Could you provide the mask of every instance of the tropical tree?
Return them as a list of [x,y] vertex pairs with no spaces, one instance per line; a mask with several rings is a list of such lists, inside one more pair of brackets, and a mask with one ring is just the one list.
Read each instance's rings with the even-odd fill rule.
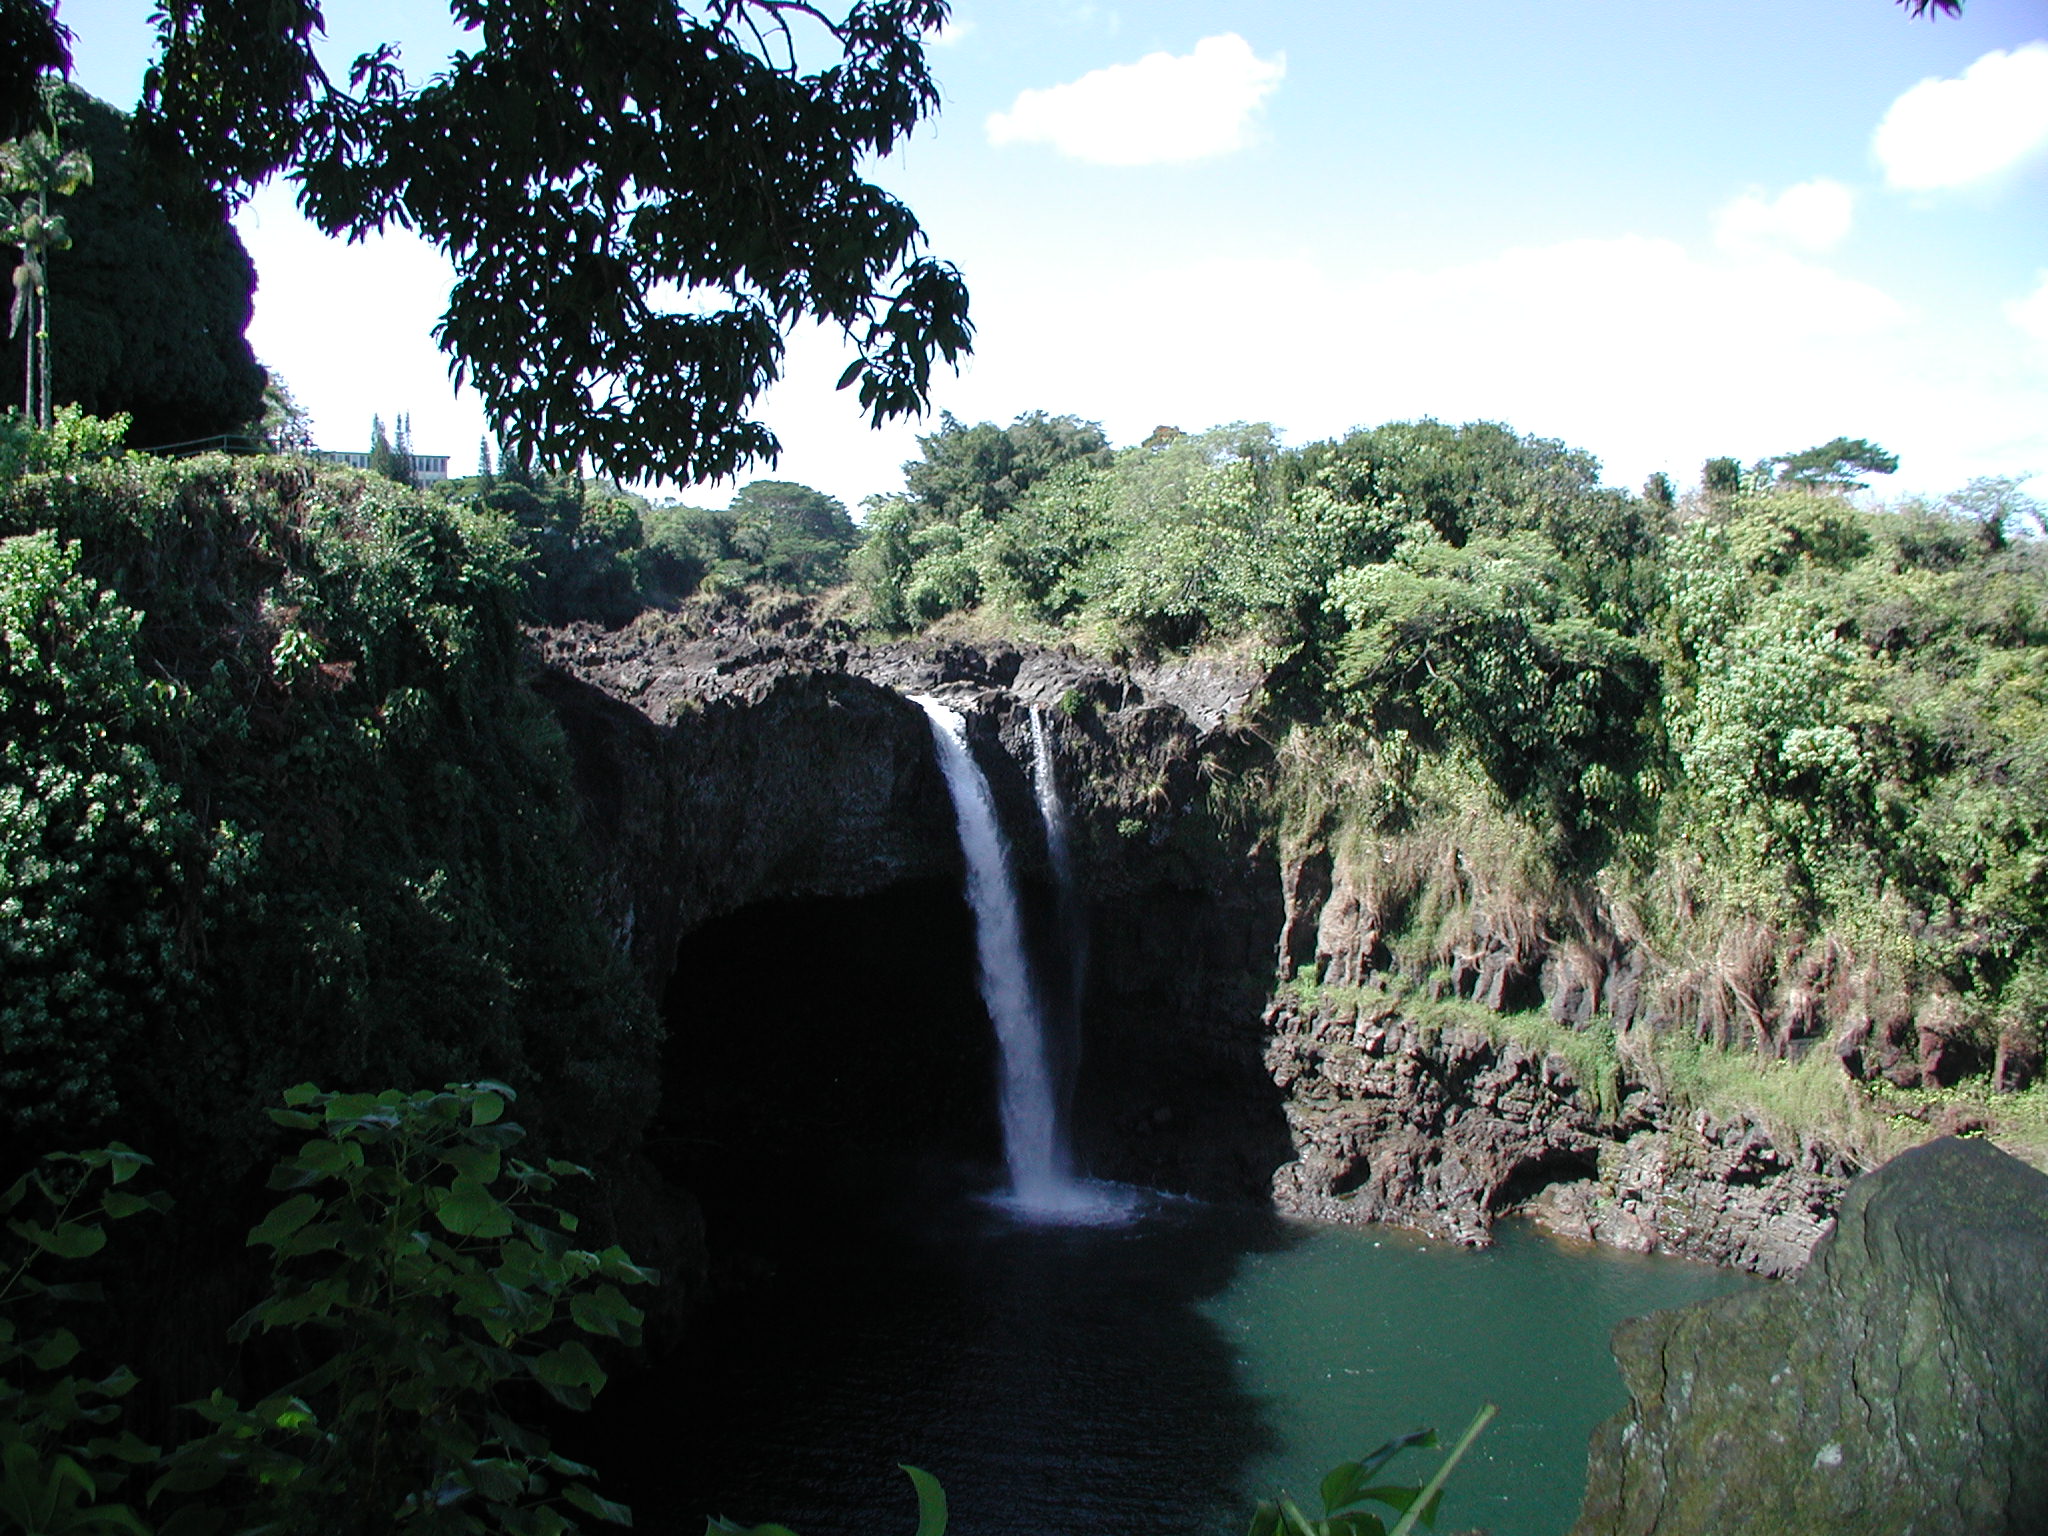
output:
[[838,499],[797,483],[762,480],[749,483],[735,495],[727,511],[734,551],[755,566],[759,575],[772,583],[813,591],[839,579],[844,573],[846,559],[860,536],[845,506]]
[[[91,415],[131,417],[130,443],[144,449],[245,431],[262,416],[265,375],[246,338],[255,285],[255,271],[232,226],[222,217],[186,207],[190,191],[135,152],[129,120],[111,106],[69,86],[55,85],[46,93],[47,113],[63,146],[89,154],[93,176],[62,207],[72,245],[57,261],[56,343],[50,353],[52,403],[74,403]],[[0,391],[18,400],[26,393],[19,352],[0,349]]]
[[906,490],[927,520],[957,521],[970,511],[998,519],[1012,510],[1031,487],[1060,466],[1080,459],[1101,468],[1113,457],[1100,426],[1072,416],[1033,411],[1018,416],[1008,428],[985,422],[970,426],[942,411],[939,431],[918,438],[922,457],[904,465]]
[[285,379],[275,371],[266,370],[262,415],[257,426],[257,435],[267,451],[283,453],[310,453],[315,447],[310,416],[294,395]]
[[2022,491],[2023,476],[1980,476],[1942,499],[1938,510],[1975,524],[1980,542],[1987,552],[2005,548],[2013,530],[2025,530],[2030,524],[2035,534],[2048,533],[2047,509],[2040,500]]
[[638,0],[586,10],[538,0],[454,0],[453,16],[473,41],[424,85],[405,80],[388,45],[359,58],[345,81],[330,78],[313,51],[324,19],[313,0],[253,8],[242,0],[168,0],[156,13],[160,52],[146,79],[143,116],[155,145],[230,200],[277,173],[297,182],[301,207],[322,230],[354,238],[396,222],[416,230],[450,256],[456,276],[437,335],[458,379],[476,388],[508,447],[556,466],[587,460],[618,479],[715,480],[780,448],[749,408],[781,371],[787,331],[807,316],[842,329],[858,354],[841,379],[876,421],[922,409],[935,359],[958,360],[970,342],[965,286],[954,267],[923,255],[924,235],[911,211],[860,174],[938,106],[922,40],[946,20],[946,0],[861,0],[828,10],[787,0]]
[[1742,488],[1742,471],[1739,461],[1731,456],[1718,456],[1705,461],[1702,468],[1701,490],[1711,504],[1721,504],[1738,494]]
[[413,450],[409,413],[402,412],[395,417],[394,436],[392,447],[390,477],[402,485],[416,486],[418,482]]
[[1888,475],[1898,470],[1899,458],[1867,440],[1839,437],[1824,444],[1766,461],[1779,483],[1842,492],[1868,489],[1867,482],[1858,477],[1865,475]]
[[63,149],[54,130],[29,134],[0,146],[0,192],[9,195],[0,198],[0,239],[17,246],[22,254],[13,274],[14,295],[9,318],[9,340],[26,331],[23,368],[24,414],[39,427],[48,428],[52,418],[48,265],[50,255],[72,243],[65,217],[50,212],[51,196],[69,196],[93,179],[92,157],[81,149]]
[[392,480],[397,480],[395,452],[381,417],[373,414],[371,440],[368,452],[368,469],[370,473]]

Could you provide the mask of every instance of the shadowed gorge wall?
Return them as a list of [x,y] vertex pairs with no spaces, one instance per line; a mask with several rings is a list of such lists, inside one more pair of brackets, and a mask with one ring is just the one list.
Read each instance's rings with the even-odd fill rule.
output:
[[936,688],[961,708],[1016,862],[1028,927],[1048,992],[1059,990],[1051,873],[1031,776],[1033,708],[1049,729],[1072,834],[1090,955],[1070,1120],[1082,1171],[1174,1191],[1261,1201],[1291,1151],[1280,1095],[1263,1065],[1263,1010],[1281,913],[1278,870],[1252,834],[1217,824],[1199,770],[1218,721],[1067,656],[945,648],[862,647],[789,625],[771,635],[557,632],[544,641],[557,670],[538,685],[567,727],[612,929],[666,1009],[660,1164],[708,1202],[758,1206],[740,1189],[786,1201],[843,1154],[928,1152],[1000,1163],[990,1030],[978,993],[957,833],[923,713],[903,695]]

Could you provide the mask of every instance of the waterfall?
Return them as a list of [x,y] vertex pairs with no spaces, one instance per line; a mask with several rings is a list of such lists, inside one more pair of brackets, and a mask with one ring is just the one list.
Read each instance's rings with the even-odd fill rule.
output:
[[1055,885],[1055,916],[1064,965],[1064,989],[1053,1012],[1058,1048],[1050,1053],[1059,1110],[1064,1117],[1070,1109],[1074,1070],[1079,1052],[1087,963],[1088,932],[1073,866],[1069,820],[1059,792],[1051,739],[1044,712],[1034,705],[1030,712],[1033,747],[1033,779]]
[[912,696],[929,718],[940,765],[955,811],[966,867],[966,891],[975,919],[981,993],[998,1038],[1002,1067],[1000,1106],[1012,1201],[1027,1216],[1058,1219],[1086,1218],[1105,1209],[1102,1194],[1074,1176],[1062,1132],[1043,1016],[1026,946],[1009,856],[988,784],[968,749],[964,717],[931,697]]

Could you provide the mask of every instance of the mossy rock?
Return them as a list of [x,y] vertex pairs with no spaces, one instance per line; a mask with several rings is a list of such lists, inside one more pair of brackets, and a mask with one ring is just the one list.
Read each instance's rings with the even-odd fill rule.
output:
[[1905,1536],[1938,1532],[2032,1534],[2048,1527],[2048,1177],[1982,1141],[1945,1138],[1911,1150],[1851,1185],[1835,1225],[1804,1272],[1789,1284],[1629,1321],[1617,1329],[1613,1345],[1631,1395],[1630,1407],[1595,1431],[1587,1499],[1572,1536],[1735,1536],[1746,1531],[1784,1536]]

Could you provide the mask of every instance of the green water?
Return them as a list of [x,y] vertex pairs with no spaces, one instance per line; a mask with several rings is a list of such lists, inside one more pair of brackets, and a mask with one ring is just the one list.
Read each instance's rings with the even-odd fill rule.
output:
[[945,1483],[957,1536],[1241,1536],[1255,1501],[1285,1486],[1313,1509],[1322,1472],[1396,1434],[1426,1424],[1453,1438],[1484,1400],[1502,1411],[1453,1480],[1438,1527],[1508,1536],[1560,1536],[1577,1513],[1590,1430],[1625,1401],[1607,1337],[1618,1319],[1761,1282],[1703,1266],[1556,1243],[1511,1222],[1488,1251],[1432,1245],[1397,1230],[1327,1229],[1252,1211],[1140,1196],[1121,1224],[1060,1228],[1021,1224],[972,1188],[921,1177],[863,1180],[856,1195],[816,1198],[786,1225],[791,1245],[755,1281],[702,1312],[679,1350],[657,1369],[613,1384],[590,1423],[564,1433],[565,1450],[604,1469],[605,1491],[634,1505],[640,1532],[700,1536],[707,1514],[783,1522],[805,1536],[873,1536],[914,1526],[913,1495],[897,1463],[923,1466]]
[[[1203,1307],[1233,1349],[1242,1386],[1257,1400],[1279,1448],[1251,1463],[1247,1490],[1288,1489],[1312,1511],[1321,1473],[1401,1431],[1428,1425],[1450,1444],[1485,1400],[1501,1410],[1457,1471],[1439,1525],[1451,1531],[1482,1526],[1493,1536],[1556,1536],[1571,1524],[1582,1496],[1588,1435],[1596,1424],[1625,1405],[1626,1393],[1607,1347],[1612,1327],[1624,1318],[1729,1292],[1758,1281],[1703,1265],[1557,1242],[1520,1223],[1505,1223],[1493,1248],[1469,1252],[1387,1229],[1298,1228],[1296,1244],[1246,1255],[1231,1284]],[[1417,1470],[1433,1464],[1433,1453],[1408,1453]]]

